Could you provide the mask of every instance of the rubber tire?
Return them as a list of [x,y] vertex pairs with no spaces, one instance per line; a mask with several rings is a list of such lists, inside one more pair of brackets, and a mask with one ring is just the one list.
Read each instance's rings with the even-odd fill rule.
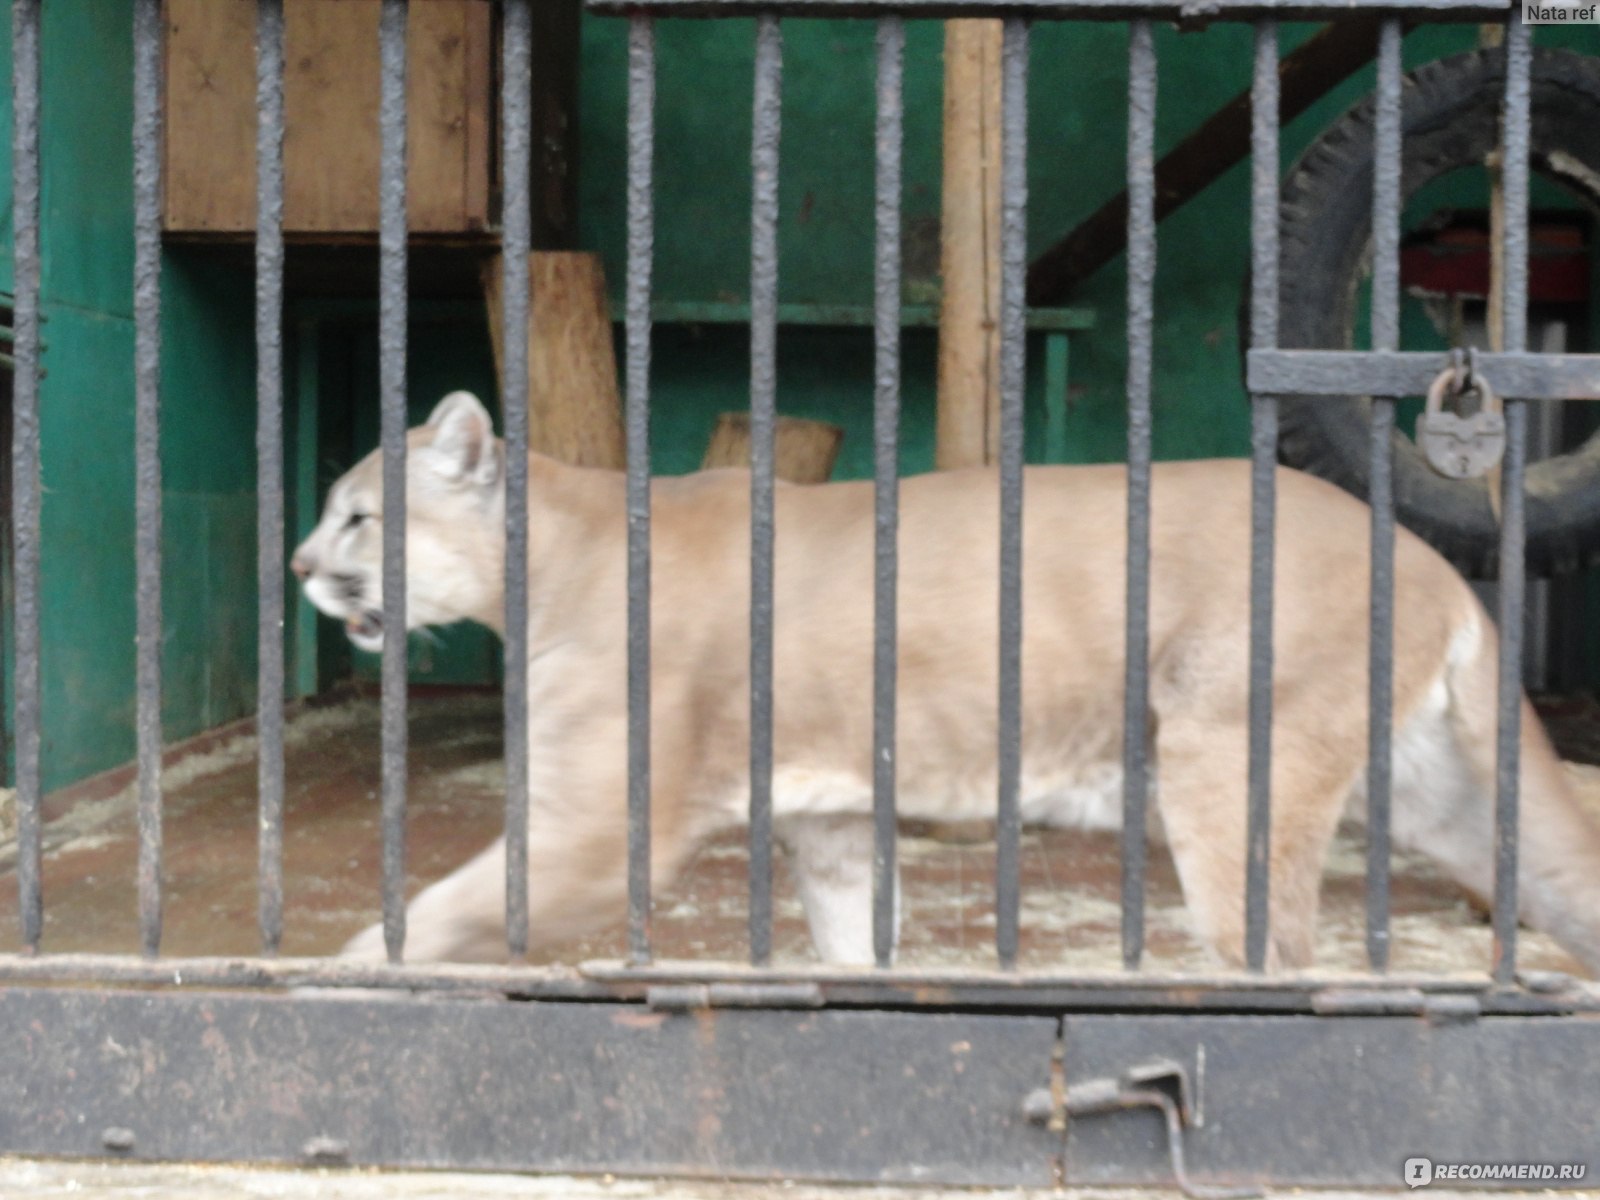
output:
[[[1351,348],[1360,283],[1370,272],[1374,145],[1373,102],[1371,96],[1335,123],[1299,159],[1282,187],[1279,346],[1295,348]],[[1486,50],[1432,62],[1405,77],[1403,94],[1403,199],[1447,171],[1480,163],[1496,145],[1504,76],[1504,53]],[[1600,208],[1600,59],[1560,50],[1535,49],[1532,59],[1532,167]],[[1430,543],[1470,577],[1492,578],[1497,574],[1499,531],[1484,480],[1453,481],[1434,473],[1410,439],[1396,432],[1394,489],[1399,520]],[[1541,575],[1573,571],[1600,560],[1600,439],[1599,433],[1575,451],[1528,466],[1526,522],[1528,570]],[[1280,459],[1366,497],[1369,471],[1369,398],[1283,398],[1280,405]]]

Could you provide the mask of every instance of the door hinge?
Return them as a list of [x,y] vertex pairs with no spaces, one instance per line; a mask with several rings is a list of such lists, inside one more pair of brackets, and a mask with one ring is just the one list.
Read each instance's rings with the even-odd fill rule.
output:
[[1312,1011],[1318,1016],[1422,1016],[1432,1024],[1451,1024],[1475,1021],[1482,1011],[1478,996],[1468,993],[1427,993],[1415,988],[1380,989],[1330,988],[1315,992],[1311,997]]

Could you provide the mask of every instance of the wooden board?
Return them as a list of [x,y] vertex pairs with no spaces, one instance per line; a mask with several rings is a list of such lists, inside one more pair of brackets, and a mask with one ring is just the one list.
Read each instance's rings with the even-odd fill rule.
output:
[[999,380],[1000,114],[1000,21],[969,19],[946,21],[941,271],[943,280],[940,324],[935,466],[945,469],[994,463],[998,453]]
[[[379,99],[378,0],[285,0],[285,232],[291,234],[372,236],[378,224]],[[172,233],[247,234],[255,225],[255,137],[254,0],[166,0],[166,139],[165,228]],[[408,39],[409,224],[413,233],[468,234],[484,231],[490,223],[493,28],[490,0],[428,0],[410,5]]]
[[[531,308],[529,316],[529,439],[532,450],[575,465],[622,469],[626,463],[626,447],[619,396],[611,320],[602,264],[597,253],[540,250],[529,257]],[[501,313],[503,256],[497,255],[486,264],[484,283],[497,378],[500,374],[503,322]]]
[[[777,478],[796,483],[813,484],[827,482],[831,477],[844,434],[843,428],[833,424],[804,418],[780,416],[776,419],[774,471]],[[749,467],[751,462],[750,414],[738,412],[720,414],[701,464],[702,469],[729,467]]]

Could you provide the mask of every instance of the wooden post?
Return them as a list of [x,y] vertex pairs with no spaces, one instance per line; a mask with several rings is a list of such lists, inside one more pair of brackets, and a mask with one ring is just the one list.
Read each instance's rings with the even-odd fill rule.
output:
[[[608,300],[600,258],[592,253],[536,251],[528,258],[532,293],[529,334],[529,445],[535,451],[571,464],[619,469],[625,467],[625,446]],[[503,256],[494,257],[483,272],[498,379],[502,344],[501,279]]]
[[[779,416],[777,420],[775,473],[778,478],[792,482],[809,484],[826,482],[831,476],[843,436],[842,427],[809,419]],[[750,434],[748,413],[723,413],[719,418],[701,464],[702,469],[737,466],[746,467],[750,464]]]
[[995,19],[967,19],[946,21],[943,153],[942,274],[935,465],[941,469],[985,464],[995,461],[998,451],[999,389],[1001,58],[1002,24]]

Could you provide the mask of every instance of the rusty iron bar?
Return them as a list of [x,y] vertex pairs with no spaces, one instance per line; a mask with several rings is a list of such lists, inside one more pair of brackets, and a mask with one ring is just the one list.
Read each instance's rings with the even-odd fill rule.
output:
[[161,62],[162,28],[159,0],[135,0],[133,11],[134,84],[134,168],[135,450],[136,708],[139,929],[142,951],[152,957],[159,953],[162,921],[162,579],[162,472],[160,450],[161,313]]
[[1122,953],[1126,969],[1138,968],[1143,952],[1148,787],[1150,539],[1152,436],[1151,382],[1156,251],[1155,179],[1153,168],[1157,65],[1151,21],[1142,18],[1130,24],[1127,155],[1128,203],[1127,341],[1128,471],[1123,756],[1123,819],[1121,857]]
[[894,16],[882,18],[877,29],[875,253],[874,374],[874,567],[873,800],[873,941],[875,962],[886,969],[893,958],[896,929],[897,850],[896,839],[896,722],[900,368],[902,172],[904,21]]
[[[1493,904],[1493,974],[1499,982],[1508,982],[1515,976],[1517,951],[1520,735],[1522,711],[1522,652],[1526,580],[1525,472],[1527,448],[1527,408],[1526,401],[1507,399],[1504,407],[1506,446],[1503,460],[1499,565],[1499,634],[1495,824],[1495,882]],[[1507,21],[1505,37],[1505,88],[1502,127],[1502,183],[1504,198],[1504,244],[1501,305],[1503,351],[1511,355],[1526,351],[1528,268],[1528,210],[1531,103],[1531,40],[1519,8],[1514,8]]]
[[502,314],[501,392],[505,451],[505,511],[506,531],[503,659],[506,881],[506,941],[511,958],[525,956],[529,943],[528,856],[529,752],[528,695],[529,338],[531,221],[530,173],[532,160],[531,101],[532,14],[529,0],[506,0],[502,11],[501,144],[503,185],[501,258]]
[[256,273],[257,506],[258,684],[258,924],[263,953],[277,954],[283,930],[284,714],[285,543],[283,461],[283,243],[284,27],[282,0],[258,0],[256,30],[257,162]]
[[996,845],[996,949],[1000,965],[1008,970],[1016,965],[1019,937],[1020,887],[1020,808],[1022,685],[1023,464],[1024,460],[1025,304],[1027,185],[1027,101],[1029,26],[1025,18],[1009,17],[1004,21],[1001,66],[1000,401],[999,659],[998,666],[998,803]]
[[758,19],[756,33],[752,160],[751,343],[750,403],[751,505],[749,892],[750,961],[761,966],[771,958],[771,913],[773,724],[776,360],[778,171],[781,122],[782,30],[778,17],[766,13]]
[[381,740],[382,897],[384,945],[390,962],[401,961],[405,936],[405,807],[407,791],[407,647],[405,535],[406,529],[407,379],[406,40],[407,0],[382,0],[379,29],[381,72],[379,351],[383,510]]
[[40,694],[40,441],[39,430],[40,168],[39,145],[40,87],[40,0],[12,0],[12,191],[14,322],[11,470],[12,474],[13,602],[14,781],[17,816],[17,877],[22,946],[34,954],[39,950],[44,915],[41,883]]
[[[1393,487],[1395,398],[1375,396],[1372,403],[1368,502],[1371,510],[1368,765],[1367,788],[1367,955],[1374,972],[1388,970],[1390,943],[1391,782],[1392,764],[1395,510]],[[1379,352],[1399,349],[1399,262],[1402,150],[1401,99],[1402,85],[1401,20],[1386,16],[1379,29],[1375,134],[1373,217],[1374,256],[1371,313],[1371,347]]]
[[651,280],[653,257],[653,161],[655,81],[654,19],[640,14],[629,19],[627,295],[625,321],[626,361],[628,668],[628,895],[630,956],[636,964],[651,960],[650,794],[650,654],[651,516],[649,382],[651,354]]
[[[1268,948],[1271,826],[1272,634],[1278,416],[1276,396],[1252,394],[1252,436],[1248,733],[1249,737],[1244,958],[1253,970],[1265,969]],[[1255,24],[1252,98],[1251,347],[1261,350],[1276,347],[1278,318],[1279,121],[1278,26],[1274,18],[1263,18]]]

